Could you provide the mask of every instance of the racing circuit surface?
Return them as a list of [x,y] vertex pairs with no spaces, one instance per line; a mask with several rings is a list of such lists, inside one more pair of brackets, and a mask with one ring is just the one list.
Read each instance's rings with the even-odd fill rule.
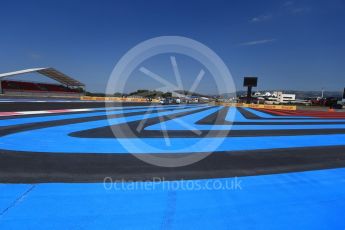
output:
[[[345,113],[311,111],[279,111],[203,105],[175,105],[117,104],[105,107],[103,103],[54,101],[55,102],[7,101],[0,104],[0,228],[55,229],[102,229],[106,228],[125,229],[174,229],[230,229],[274,228],[289,229],[293,228],[344,229],[345,195]],[[206,156],[193,164],[180,167],[162,167],[147,163],[135,157],[156,156],[164,159],[194,155]],[[106,188],[103,182],[106,177],[118,182]],[[229,184],[237,183],[238,187],[224,188]],[[198,185],[198,189],[185,189],[191,185]]]

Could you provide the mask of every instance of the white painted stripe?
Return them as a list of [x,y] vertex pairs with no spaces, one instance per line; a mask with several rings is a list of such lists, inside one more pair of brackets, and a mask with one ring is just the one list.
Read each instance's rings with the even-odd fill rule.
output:
[[88,111],[92,111],[92,109],[67,109],[68,111],[73,112],[81,112]]
[[0,116],[12,116],[25,115],[29,115],[46,114],[64,113],[77,112],[82,112],[93,111],[96,109],[86,108],[84,109],[70,109],[52,110],[32,111],[26,111],[8,112],[0,112]]
[[51,113],[48,111],[19,111],[21,112],[17,112],[23,115],[27,115],[38,114],[42,114]]

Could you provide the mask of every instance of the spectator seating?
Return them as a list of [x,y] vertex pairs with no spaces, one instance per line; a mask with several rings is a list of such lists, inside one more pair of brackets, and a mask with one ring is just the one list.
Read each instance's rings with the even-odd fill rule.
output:
[[81,93],[77,89],[73,89],[66,87],[62,85],[43,83],[38,83],[30,82],[16,81],[3,80],[1,83],[2,88],[5,92],[7,90],[16,91],[14,90],[21,91],[28,91],[35,92],[33,91],[42,92],[48,92],[75,93]]

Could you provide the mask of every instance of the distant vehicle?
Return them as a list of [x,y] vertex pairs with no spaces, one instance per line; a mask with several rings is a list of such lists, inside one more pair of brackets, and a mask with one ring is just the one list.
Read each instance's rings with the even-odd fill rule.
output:
[[180,98],[176,98],[166,97],[168,98],[161,99],[159,103],[163,105],[174,104],[181,104],[181,102],[182,102]]
[[338,99],[340,98],[332,97],[328,97],[330,98],[326,98],[324,104],[324,105],[330,107],[328,108],[337,109],[341,109],[343,108],[343,104],[341,100]]
[[173,99],[168,97],[169,98],[165,98],[161,100],[160,99],[160,104],[164,105],[173,104],[174,103]]
[[315,97],[308,97],[303,100],[307,101],[311,101],[309,102],[313,105],[321,105],[323,104],[321,99],[323,98]]
[[296,99],[294,103],[294,104],[299,105],[311,106],[312,104],[312,100],[307,100],[309,99],[305,100],[300,100]]
[[339,99],[335,97],[329,97],[325,99],[324,104],[324,105],[329,107],[332,108],[338,104],[338,101]]

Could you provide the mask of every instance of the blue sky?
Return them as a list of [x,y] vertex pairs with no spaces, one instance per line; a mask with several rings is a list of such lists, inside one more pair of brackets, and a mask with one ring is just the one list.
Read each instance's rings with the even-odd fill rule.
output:
[[[188,37],[201,42],[215,51],[224,61],[230,69],[238,90],[242,90],[242,78],[246,75],[259,76],[259,89],[278,89],[319,90],[323,87],[327,90],[341,91],[345,84],[345,1],[338,0],[262,1],[247,0],[235,1],[226,0],[192,1],[181,0],[177,1],[164,0],[150,1],[86,1],[68,0],[35,1],[1,0],[0,5],[0,72],[12,71],[25,68],[52,66],[86,83],[88,91],[103,92],[110,74],[118,60],[131,48],[140,42],[150,38],[166,35],[175,35]],[[130,89],[149,87],[151,82],[138,80],[131,83]],[[214,93],[214,87],[208,87],[207,82],[200,85],[200,90],[204,93]],[[170,75],[172,70],[168,67],[161,69],[163,75]],[[195,71],[191,67],[190,74]]]

